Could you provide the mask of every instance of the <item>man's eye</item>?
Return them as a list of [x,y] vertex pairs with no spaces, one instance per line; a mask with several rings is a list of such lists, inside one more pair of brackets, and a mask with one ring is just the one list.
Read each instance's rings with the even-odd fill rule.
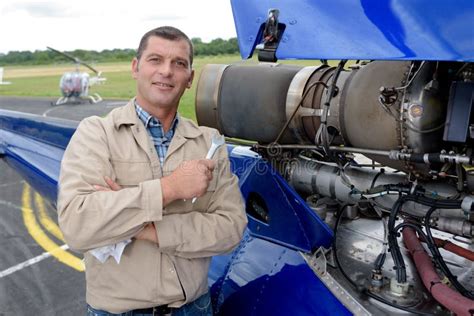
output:
[[187,67],[187,63],[183,61],[176,61],[176,64],[181,67]]

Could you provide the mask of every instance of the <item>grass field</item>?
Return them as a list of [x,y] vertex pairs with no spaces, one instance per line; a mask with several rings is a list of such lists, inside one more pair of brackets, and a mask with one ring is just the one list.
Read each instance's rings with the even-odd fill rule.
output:
[[[4,81],[11,81],[12,85],[0,85],[0,95],[17,96],[46,97],[56,98],[60,96],[59,83],[60,78],[64,72],[74,71],[75,65],[62,65],[22,66],[4,66]],[[104,63],[93,65],[96,69],[100,70],[107,79],[105,84],[91,87],[90,93],[98,92],[103,98],[110,99],[122,99],[126,100],[132,98],[135,93],[135,83],[131,76],[130,69],[131,69],[130,62],[121,62],[117,63]],[[236,55],[228,56],[213,56],[196,58],[194,62],[195,76],[193,87],[185,92],[181,102],[179,112],[184,116],[195,120],[194,101],[195,89],[202,67],[207,64],[226,64],[241,61],[240,56]],[[319,62],[313,61],[285,61],[286,64],[297,64],[305,66],[319,64]],[[247,63],[256,63],[255,59],[244,62]],[[85,72],[85,67],[80,69]]]

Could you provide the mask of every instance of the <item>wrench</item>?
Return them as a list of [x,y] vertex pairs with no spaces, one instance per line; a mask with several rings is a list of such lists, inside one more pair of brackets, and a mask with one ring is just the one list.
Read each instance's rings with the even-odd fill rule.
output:
[[[215,153],[218,148],[224,144],[225,144],[225,140],[224,136],[216,134],[215,133],[212,137],[211,142],[211,146],[207,154],[205,159],[211,159]],[[198,197],[194,197],[192,200],[193,205]]]

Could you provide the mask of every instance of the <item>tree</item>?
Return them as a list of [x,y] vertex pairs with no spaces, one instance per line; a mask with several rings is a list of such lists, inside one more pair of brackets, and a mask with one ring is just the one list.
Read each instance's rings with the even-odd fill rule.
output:
[[[40,51],[36,50],[35,52],[25,51],[11,51],[6,54],[0,54],[0,64],[6,65],[39,64],[64,63],[71,63],[70,59],[49,50]],[[131,60],[136,54],[136,50],[132,49],[120,49],[104,50],[100,52],[89,50],[76,49],[67,53],[87,63],[96,62],[127,61]],[[207,56],[223,54],[237,54],[239,50],[236,37],[226,40],[219,38],[213,40],[209,43],[204,43],[201,38],[197,37],[191,39],[194,49],[195,56]]]

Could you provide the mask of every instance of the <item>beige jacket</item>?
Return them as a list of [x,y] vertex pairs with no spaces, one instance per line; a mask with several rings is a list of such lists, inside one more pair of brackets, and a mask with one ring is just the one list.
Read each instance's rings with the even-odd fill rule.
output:
[[[68,244],[72,249],[85,253],[87,292],[87,302],[93,307],[115,313],[165,304],[178,307],[197,298],[208,290],[207,277],[211,256],[231,251],[239,242],[247,222],[237,178],[232,174],[225,146],[221,147],[214,156],[217,163],[212,180],[205,195],[197,199],[194,204],[189,200],[176,200],[163,209],[160,178],[169,174],[183,161],[204,158],[210,146],[211,137],[215,130],[199,126],[181,116],[162,168],[148,133],[136,114],[132,101],[125,106],[114,110],[105,118],[91,117],[82,121],[67,147],[62,161],[59,183],[58,206],[59,223]],[[160,245],[145,241],[134,241],[126,247],[119,265],[110,257],[103,265],[87,251],[92,249],[128,239],[135,235],[148,222],[154,222]],[[105,186],[104,176],[108,176],[123,187],[120,191],[94,191],[94,184]]]

